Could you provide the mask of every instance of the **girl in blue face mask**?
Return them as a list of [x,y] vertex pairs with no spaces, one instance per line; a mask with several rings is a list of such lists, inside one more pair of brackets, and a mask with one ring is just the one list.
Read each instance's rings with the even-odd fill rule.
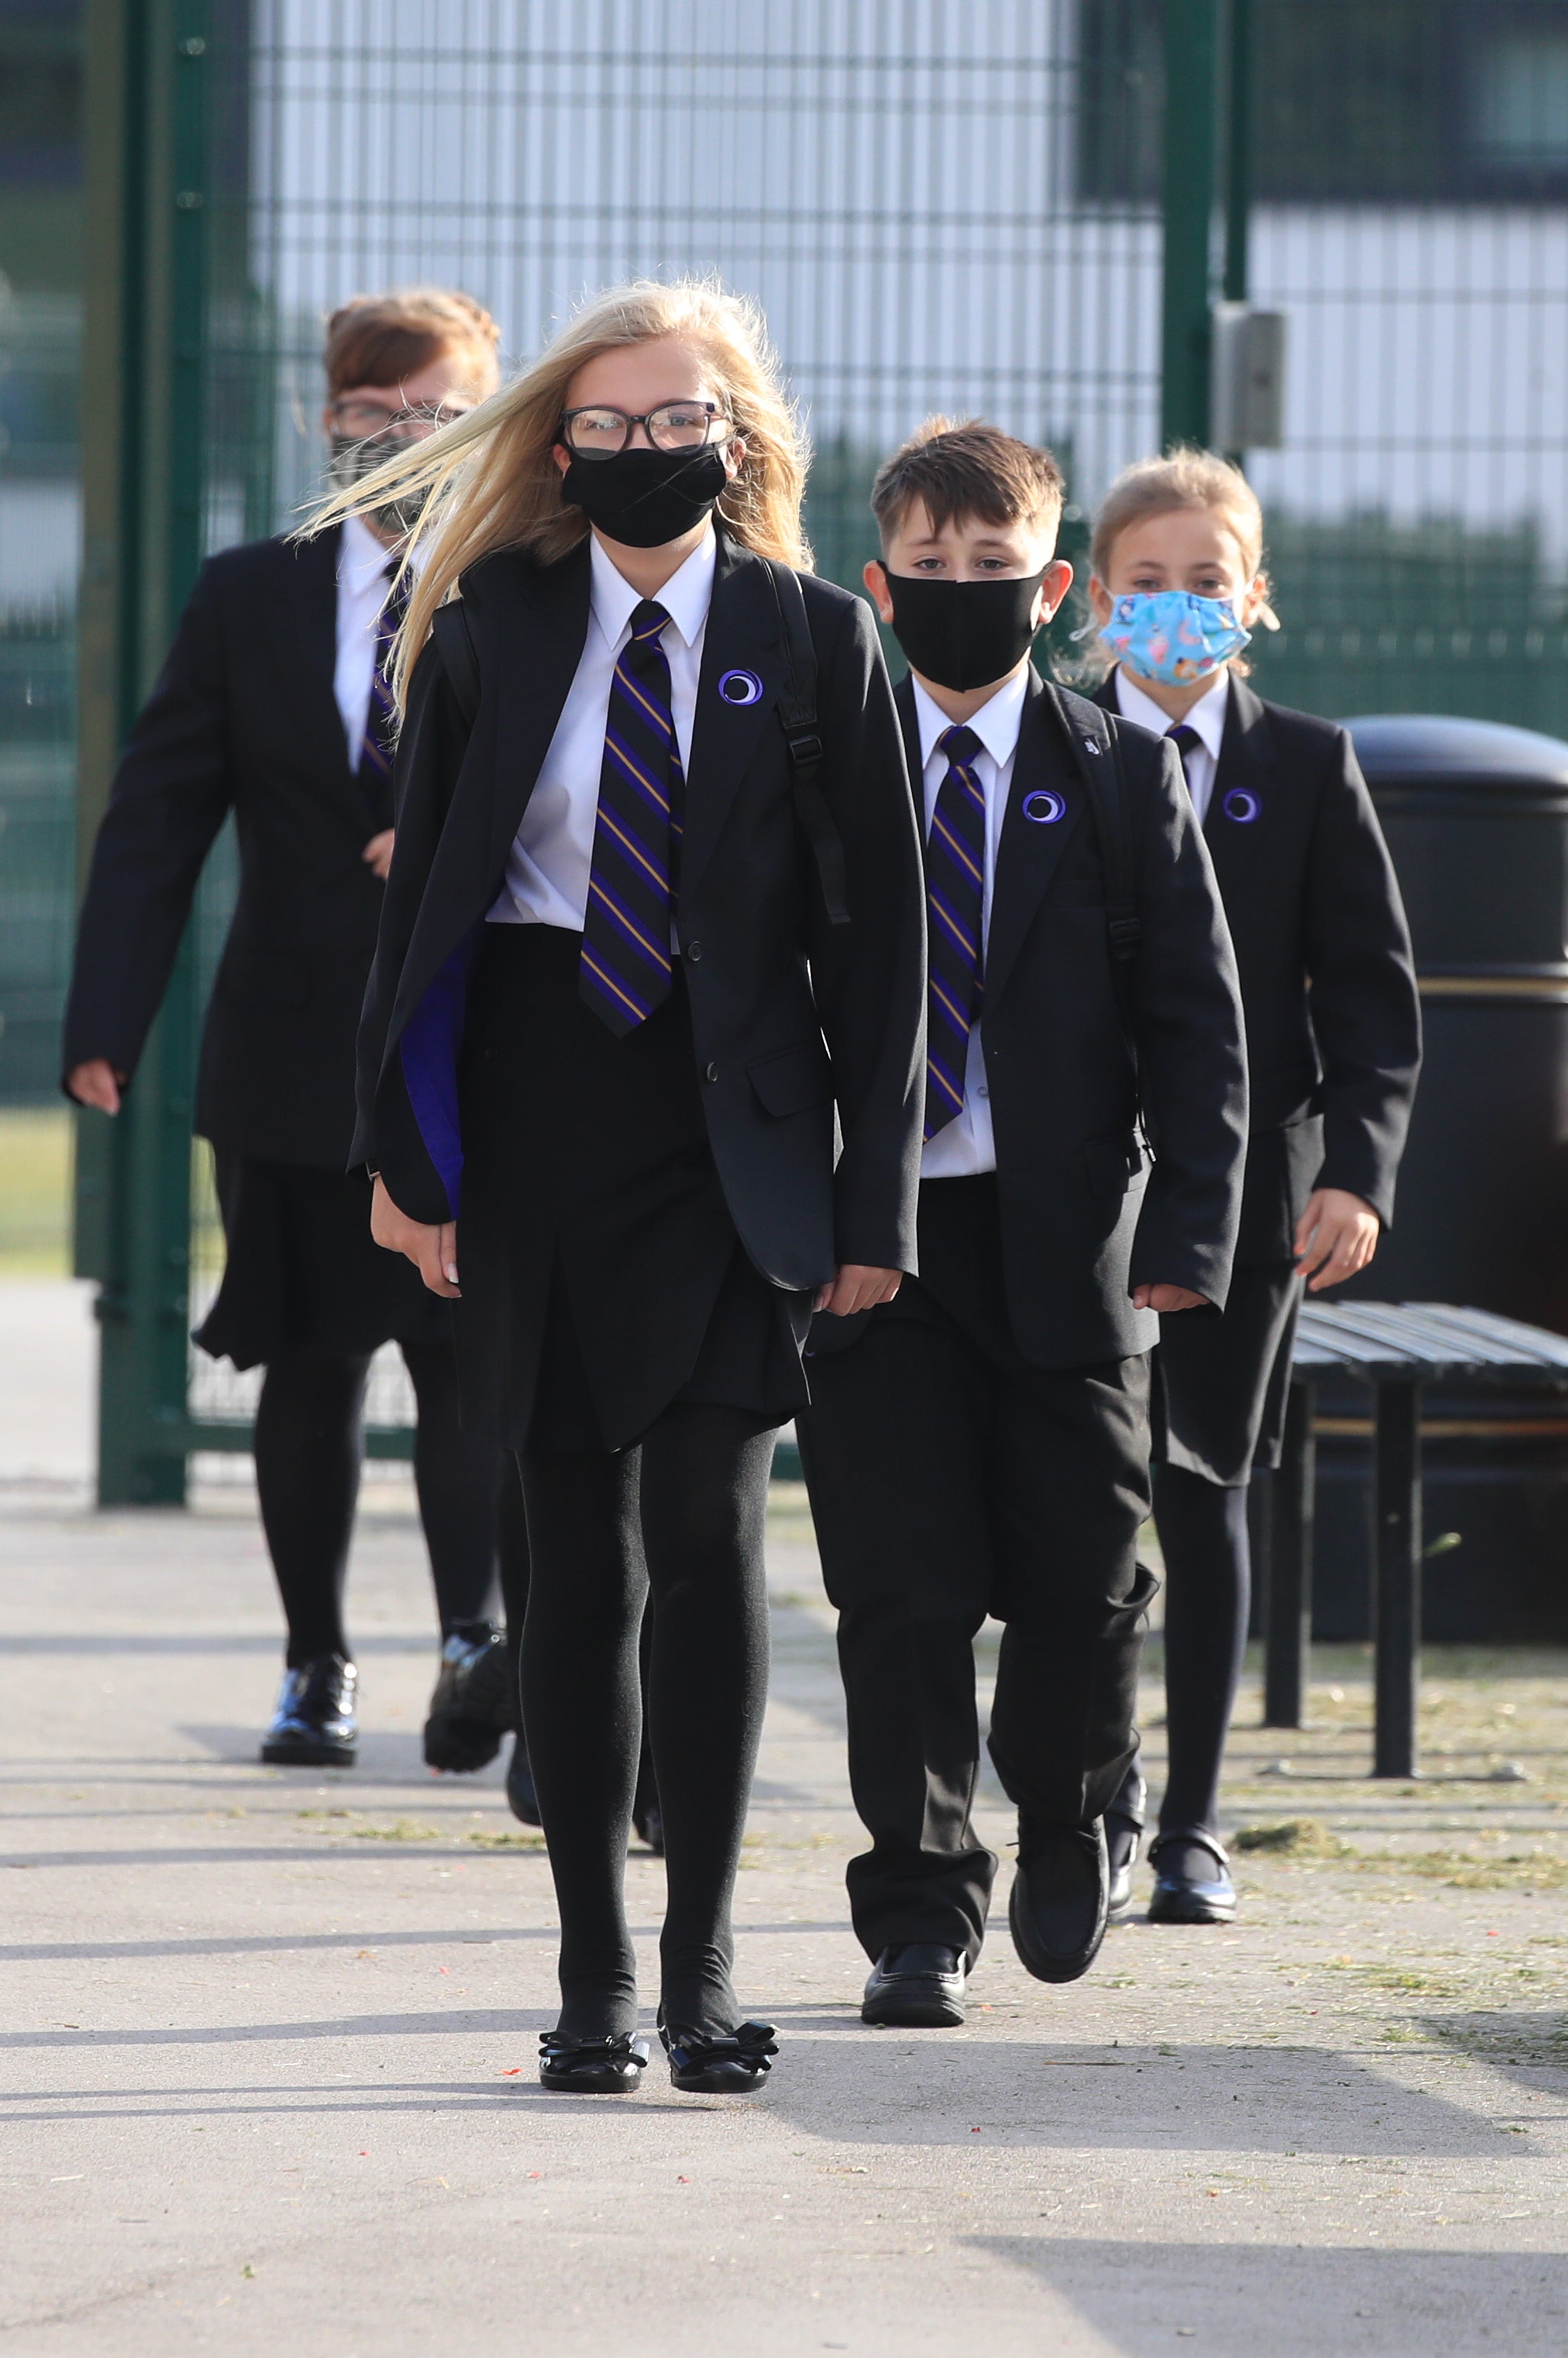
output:
[[[1154,1509],[1166,1570],[1165,1667],[1170,1764],[1155,1844],[1152,1921],[1222,1921],[1237,1906],[1217,1828],[1217,1779],[1249,1618],[1247,1487],[1254,1466],[1277,1466],[1293,1332],[1303,1275],[1314,1293],[1353,1276],[1370,1261],[1388,1217],[1420,1058],[1419,1010],[1398,886],[1347,735],[1330,723],[1262,701],[1246,684],[1241,653],[1258,625],[1271,628],[1259,503],[1240,471],[1207,452],[1184,449],[1128,469],[1109,491],[1094,528],[1090,595],[1102,648],[1115,662],[1097,700],[1174,743],[1212,860],[1236,951],[1247,1030],[1251,1102],[1248,1160],[1235,1270],[1223,1319],[1163,1320],[1154,1379]],[[1143,1782],[1136,1763],[1106,1823],[1113,1868],[1112,1913],[1127,1909],[1142,1824]]]

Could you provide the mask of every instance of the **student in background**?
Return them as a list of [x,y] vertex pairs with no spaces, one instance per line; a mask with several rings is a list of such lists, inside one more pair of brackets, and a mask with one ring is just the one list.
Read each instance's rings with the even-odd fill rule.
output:
[[[1239,657],[1254,622],[1269,622],[1260,503],[1240,472],[1209,452],[1181,449],[1128,469],[1108,492],[1094,529],[1090,600],[1115,666],[1096,698],[1106,710],[1164,734],[1180,753],[1192,805],[1213,860],[1239,969],[1251,1087],[1250,1128],[1237,1264],[1223,1321],[1165,1321],[1155,1362],[1155,1517],[1166,1568],[1165,1643],[1169,1772],[1154,1844],[1152,1921],[1191,1923],[1229,1920],[1237,1905],[1217,1823],[1217,1782],[1249,1621],[1248,1482],[1255,1466],[1277,1466],[1302,1279],[1317,1293],[1365,1270],[1390,1219],[1421,1056],[1420,1011],[1405,917],[1390,859],[1348,735],[1333,723],[1263,701],[1246,684]],[[1136,1761],[1108,1817],[1118,1909],[1127,1908],[1143,1821],[1144,1784]]]
[[1044,682],[1029,662],[1033,637],[1066,593],[1072,569],[1054,556],[1064,484],[1053,457],[983,423],[933,420],[881,468],[871,497],[883,550],[865,580],[912,666],[895,697],[925,826],[930,981],[917,1276],[866,1318],[813,1330],[812,1405],[797,1424],[845,1680],[851,1788],[872,1844],[847,1873],[854,1928],[872,1963],[861,2014],[872,2025],[960,2023],[998,1864],[969,1822],[980,1759],[972,1640],[989,1612],[1005,1621],[989,1738],[993,1765],[1018,1812],[1018,1855],[1008,1915],[1018,1956],[1037,1979],[1066,1983],[1088,1970],[1106,1930],[1109,1871],[1101,1819],[1138,1747],[1133,1717],[1151,1576],[1136,1563],[1136,1536],[1148,1508],[1148,1357],[1163,1312],[1178,1325],[1225,1302],[1240,1183],[1247,1093],[1234,973],[1208,861],[1171,751]]
[[[500,1453],[460,1430],[449,1314],[367,1237],[368,1189],[346,1172],[353,1124],[353,1044],[393,850],[393,707],[384,665],[403,602],[394,580],[409,516],[384,505],[307,545],[278,537],[223,551],[204,565],[154,691],[130,736],[93,852],[64,1029],[64,1087],[79,1103],[116,1114],[164,992],[208,850],[231,811],[237,826],[240,891],[203,1029],[195,1129],[212,1144],[228,1253],[222,1286],[196,1339],[211,1355],[265,1368],[254,1444],[260,1509],[289,1633],[282,1693],[261,1756],[271,1763],[349,1766],[357,1753],[356,1673],[342,1601],[362,1454],[361,1417],[372,1354],[389,1339],[399,1343],[418,1401],[414,1465],[444,1645],[425,1747],[432,1766],[473,1769],[495,1755],[509,1703],[494,1604]],[[328,323],[324,427],[337,478],[347,482],[492,393],[498,381],[495,325],[466,295],[419,288],[351,298]]]
[[541,2082],[565,2093],[625,2093],[641,2082],[637,1974],[622,1888],[641,1725],[637,1637],[652,1586],[648,1713],[668,1875],[658,2022],[676,2088],[742,2093],[761,2084],[775,2046],[769,2025],[738,2020],[730,1909],[767,1682],[762,1531],[775,1427],[806,1402],[800,1352],[814,1304],[845,1315],[892,1295],[913,1260],[924,970],[918,839],[887,677],[864,602],[801,573],[802,450],[754,314],[708,284],[633,285],[592,300],[512,387],[355,495],[377,500],[430,490],[430,551],[403,627],[412,677],[398,764],[400,829],[362,1035],[359,1153],[375,1173],[374,1233],[455,1305],[465,1414],[520,1453],[533,1566],[523,1650],[524,1716],[561,1917],[560,2019],[542,2041]]

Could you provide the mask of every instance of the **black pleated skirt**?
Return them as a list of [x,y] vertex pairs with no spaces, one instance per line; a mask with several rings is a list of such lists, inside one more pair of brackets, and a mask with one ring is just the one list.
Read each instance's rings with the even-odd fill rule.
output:
[[228,1357],[241,1370],[274,1360],[287,1349],[307,1347],[342,1356],[369,1355],[389,1340],[423,1344],[450,1339],[451,1305],[427,1290],[410,1261],[374,1244],[370,1232],[371,1190],[362,1179],[329,1170],[274,1163],[217,1149],[216,1185],[228,1253],[221,1291],[194,1339],[213,1357]]
[[507,1446],[617,1451],[631,1444],[677,1400],[730,1406],[769,1421],[784,1422],[808,1399],[800,1354],[809,1320],[809,1297],[775,1289],[750,1262],[731,1221],[707,1138],[683,971],[677,960],[672,999],[635,1032],[617,1039],[579,994],[581,936],[555,927],[490,925],[471,978],[459,1094],[465,1155],[457,1250],[462,1295],[455,1318],[464,1418]]

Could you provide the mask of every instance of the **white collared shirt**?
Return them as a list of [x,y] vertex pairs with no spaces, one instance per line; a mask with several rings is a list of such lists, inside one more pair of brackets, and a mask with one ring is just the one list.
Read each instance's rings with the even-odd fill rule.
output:
[[[350,515],[341,527],[337,564],[335,698],[344,729],[350,772],[359,769],[368,719],[374,664],[377,624],[391,585],[387,571],[398,562],[395,554],[383,546],[358,515]],[[428,551],[420,547],[415,551],[411,568],[417,574]]]
[[[982,939],[988,946],[996,867],[1028,684],[1027,668],[1004,684],[966,724],[981,741],[972,764],[985,798],[985,848],[982,908]],[[922,1179],[977,1174],[995,1171],[996,1163],[989,1092],[981,1044],[981,1025],[975,1023],[968,1042],[962,1111],[923,1148]],[[925,831],[929,834],[939,792],[949,764],[938,742],[953,725],[916,679],[912,680],[921,751]]]
[[[595,535],[590,544],[591,579],[589,621],[584,649],[508,858],[503,890],[488,914],[489,923],[547,925],[577,932],[584,927],[610,699],[616,659],[630,640],[632,617],[643,596],[617,570]],[[704,640],[717,560],[717,539],[712,528],[656,595],[671,618],[660,640],[669,665],[673,718],[683,769],[688,769]]]
[[[1216,673],[1213,683],[1184,715],[1184,723],[1195,731],[1202,742],[1188,754],[1184,766],[1199,827],[1204,826],[1214,783],[1228,706],[1228,669]],[[1129,677],[1124,666],[1118,665],[1114,676],[1119,707],[1121,716],[1156,734],[1167,735],[1179,725]]]

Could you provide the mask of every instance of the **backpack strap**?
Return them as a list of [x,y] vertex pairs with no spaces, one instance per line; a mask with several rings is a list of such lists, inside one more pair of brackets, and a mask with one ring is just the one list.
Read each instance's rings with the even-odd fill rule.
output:
[[772,559],[762,559],[778,609],[781,639],[786,660],[786,675],[775,702],[790,758],[793,798],[797,820],[812,851],[827,914],[832,927],[849,925],[843,846],[820,780],[824,751],[816,712],[817,665],[799,579],[794,569]]
[[465,603],[460,598],[437,608],[431,619],[432,635],[455,700],[464,722],[471,729],[480,702],[480,668]]

